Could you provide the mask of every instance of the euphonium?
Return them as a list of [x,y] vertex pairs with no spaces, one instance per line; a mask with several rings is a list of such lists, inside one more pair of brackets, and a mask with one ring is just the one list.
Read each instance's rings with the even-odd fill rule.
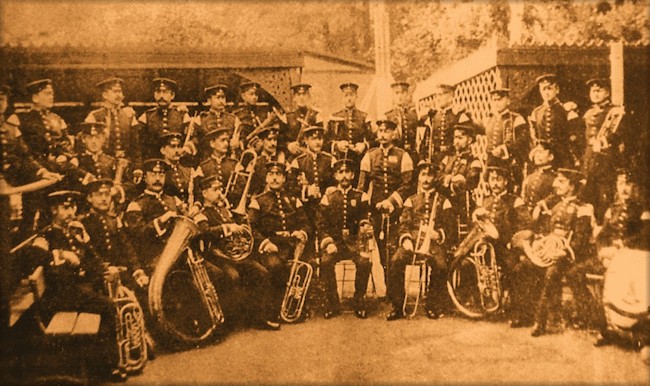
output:
[[487,220],[477,220],[474,226],[465,239],[461,242],[453,253],[453,257],[456,258],[467,255],[478,242],[486,238],[490,238],[494,240],[498,239],[499,234],[497,229],[491,221]]
[[[209,279],[202,260],[195,257],[189,246],[190,240],[199,233],[198,226],[189,218],[182,216],[177,216],[174,228],[157,262],[150,280],[148,296],[150,311],[164,331],[171,334],[177,339],[184,342],[198,342],[208,338],[224,320],[214,287]],[[193,281],[201,297],[201,301],[206,306],[210,320],[205,331],[198,331],[196,335],[190,335],[180,329],[169,320],[163,305],[163,288],[166,280],[179,259],[184,253],[188,254],[187,261]]]
[[119,357],[119,361],[118,368],[124,373],[132,373],[141,371],[146,364],[148,357],[144,317],[143,311],[134,293],[122,284],[120,277],[121,272],[125,271],[126,267],[118,267],[110,266],[104,274],[105,284],[108,296],[112,299],[115,305],[117,314],[116,319],[117,342]]
[[305,248],[305,242],[299,241],[294,250],[294,257],[292,263],[291,271],[285,292],[281,307],[280,315],[283,320],[289,323],[293,322],[299,319],[302,313],[309,286],[313,273],[313,269],[311,265],[299,260]]
[[575,253],[570,245],[570,241],[572,233],[566,238],[554,233],[549,234],[549,235],[539,238],[534,239],[531,244],[525,244],[523,247],[524,252],[529,259],[536,265],[544,268],[553,265],[561,256],[567,256],[573,261],[575,261]]

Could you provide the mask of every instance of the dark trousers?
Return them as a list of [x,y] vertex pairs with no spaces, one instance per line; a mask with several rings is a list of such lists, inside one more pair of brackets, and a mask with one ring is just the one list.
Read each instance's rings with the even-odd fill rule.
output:
[[289,261],[279,254],[275,253],[268,253],[266,254],[261,254],[259,258],[259,263],[267,270],[269,283],[267,294],[259,294],[265,297],[266,303],[264,307],[264,313],[266,316],[266,320],[278,319],[290,272],[290,265]]
[[323,253],[321,264],[321,278],[324,284],[326,297],[326,309],[332,311],[340,310],[340,302],[337,291],[337,285],[335,271],[335,266],[337,262],[346,259],[352,259],[356,266],[354,302],[355,309],[359,309],[364,307],[364,296],[366,292],[372,266],[371,260],[362,257],[356,252],[344,245],[337,245],[338,251],[333,254]]
[[[426,264],[431,270],[431,274],[427,291],[427,309],[438,312],[443,311],[448,305],[445,285],[446,281],[447,265],[445,252],[441,246],[432,247],[432,254],[426,257]],[[400,247],[397,251],[391,258],[387,278],[387,295],[391,302],[394,308],[401,310],[403,305],[405,294],[405,270],[407,265],[412,263],[414,254]]]

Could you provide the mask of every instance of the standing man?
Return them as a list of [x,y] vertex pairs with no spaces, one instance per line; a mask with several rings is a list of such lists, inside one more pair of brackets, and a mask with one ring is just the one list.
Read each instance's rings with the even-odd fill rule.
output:
[[135,111],[130,107],[123,104],[124,96],[123,89],[124,81],[120,78],[114,77],[103,80],[96,85],[101,92],[102,100],[102,106],[98,109],[91,111],[86,118],[85,122],[105,124],[105,134],[106,140],[104,152],[108,155],[117,158],[125,158],[134,163],[139,163],[140,154],[138,133],[139,127]]
[[583,198],[594,205],[596,219],[601,222],[605,211],[614,198],[614,187],[611,182],[615,177],[616,166],[621,166],[623,162],[622,120],[625,113],[623,107],[613,105],[610,100],[611,88],[608,80],[603,78],[596,78],[585,82],[589,90],[589,95],[592,105],[584,115],[585,133],[586,147],[582,161],[582,169],[588,179],[583,191]]
[[[286,166],[282,163],[271,161],[266,166],[266,178],[267,188],[265,192],[252,198],[249,205],[248,214],[255,242],[254,250],[259,261],[269,272],[272,285],[271,303],[270,305],[271,315],[277,320],[280,310],[289,275],[290,262],[294,257],[295,249],[299,243],[307,244],[310,231],[303,205],[299,199],[288,195],[284,189],[286,178]],[[266,323],[269,327],[279,329],[279,324],[273,325]]]
[[286,113],[287,122],[285,127],[281,128],[279,143],[282,148],[287,150],[288,154],[291,158],[295,158],[303,152],[301,146],[303,131],[306,128],[316,126],[322,126],[323,122],[319,111],[315,109],[311,106],[311,97],[310,90],[312,86],[306,83],[300,83],[291,86],[291,88],[296,109]]
[[580,137],[576,131],[576,125],[578,116],[575,103],[569,102],[562,104],[558,98],[560,91],[557,76],[553,74],[540,75],[536,80],[543,103],[534,109],[529,118],[531,129],[531,135],[534,146],[541,141],[550,143],[557,167],[575,167],[580,161],[578,157],[579,153],[577,148]]
[[395,230],[399,216],[399,210],[403,205],[404,199],[410,195],[413,188],[412,184],[413,162],[407,152],[393,144],[396,126],[395,122],[388,120],[377,121],[378,130],[377,135],[379,147],[370,149],[361,160],[359,181],[358,186],[360,190],[366,192],[370,197],[370,204],[373,211],[373,225],[382,263],[385,266],[390,255],[387,251],[391,236],[383,229],[382,224]]
[[360,159],[368,148],[371,138],[371,125],[368,114],[356,108],[357,94],[359,86],[354,83],[344,83],[339,86],[343,94],[344,109],[333,114],[329,121],[325,144],[326,149],[331,150],[333,156],[338,159],[347,158],[355,161],[355,170]]
[[320,247],[323,252],[321,267],[321,276],[325,286],[326,295],[325,318],[329,319],[340,314],[340,301],[338,297],[335,270],[335,266],[338,261],[351,258],[356,265],[355,288],[353,303],[356,317],[366,319],[365,297],[372,266],[371,258],[370,241],[374,235],[370,219],[369,197],[362,191],[352,188],[352,181],[354,177],[353,163],[347,159],[337,161],[334,165],[336,183],[336,187],[330,187],[320,201],[317,219],[318,229],[321,238]]
[[525,165],[530,140],[530,132],[524,118],[519,114],[510,110],[509,107],[510,101],[508,88],[498,88],[490,91],[491,99],[491,113],[484,125],[487,142],[486,151],[488,155],[488,165],[495,159],[509,163],[513,172],[514,192],[518,191],[523,179],[523,175],[522,171]]
[[423,256],[432,271],[427,290],[427,316],[432,319],[437,319],[444,315],[444,300],[446,293],[444,285],[446,281],[447,263],[446,250],[452,245],[455,238],[455,229],[454,218],[450,201],[435,189],[436,181],[436,166],[428,161],[423,160],[418,164],[419,176],[419,191],[405,200],[399,224],[399,239],[397,252],[391,256],[387,279],[388,296],[392,304],[393,309],[386,319],[390,321],[399,319],[403,317],[403,305],[405,297],[405,285],[404,280],[406,265],[412,261],[419,243],[424,241],[417,239],[421,227],[425,228],[424,237],[431,239],[431,247]]
[[[142,125],[140,137],[140,149],[142,154],[141,159],[145,160],[159,156],[159,137],[164,133],[170,131],[180,133],[184,138],[190,119],[185,106],[171,107],[171,102],[173,101],[178,90],[178,85],[176,81],[166,78],[156,78],[153,80],[154,94],[154,99],[157,104],[157,106],[147,110],[138,118],[138,122]],[[189,141],[183,145],[184,153],[194,155],[196,154],[196,149],[193,142]]]
[[[229,127],[223,126],[206,133],[204,139],[208,144],[211,152],[207,158],[197,167],[196,175],[206,177],[216,176],[224,190],[236,168],[238,162],[228,156],[231,135]],[[227,197],[231,205],[236,206],[237,202],[231,197]]]
[[396,145],[408,152],[414,162],[417,162],[418,156],[416,142],[417,131],[419,125],[417,115],[415,108],[411,103],[409,91],[409,83],[405,82],[396,82],[391,85],[393,93],[393,100],[394,108],[385,113],[385,118],[392,121],[397,124]]
[[194,194],[193,189],[193,172],[192,168],[180,164],[180,159],[183,152],[181,143],[183,138],[180,133],[172,132],[163,134],[160,138],[160,152],[163,156],[163,160],[167,163],[169,167],[166,173],[165,178],[164,192],[168,195],[178,197],[183,203],[188,203],[188,198]]
[[439,84],[434,94],[435,109],[429,111],[420,121],[425,127],[422,137],[417,141],[420,155],[420,159],[428,159],[437,164],[444,158],[444,156],[451,153],[453,149],[453,129],[456,124],[471,124],[471,116],[462,108],[453,103],[455,87],[447,84]]
[[257,91],[261,86],[256,82],[245,82],[240,84],[240,95],[242,102],[241,106],[233,113],[238,117],[241,123],[233,138],[241,143],[241,148],[246,149],[251,145],[255,144],[255,137],[248,138],[251,133],[256,129],[269,126],[275,122],[275,115],[269,111],[267,103],[258,103],[259,96]]
[[[222,84],[217,84],[205,88],[204,91],[211,109],[204,111],[197,117],[195,122],[196,126],[195,131],[194,141],[199,151],[199,162],[203,162],[210,155],[211,150],[204,141],[207,133],[213,130],[223,128],[227,129],[230,138],[232,138],[237,128],[239,128],[240,122],[238,117],[226,111],[227,102],[226,95],[228,90],[227,86]],[[236,158],[236,153],[240,150],[238,141],[230,140],[230,150]]]

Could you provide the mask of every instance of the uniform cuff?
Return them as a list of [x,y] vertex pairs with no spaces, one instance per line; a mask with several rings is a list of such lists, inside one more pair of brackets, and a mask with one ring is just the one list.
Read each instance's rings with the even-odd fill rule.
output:
[[446,234],[444,230],[441,228],[436,231],[440,234],[440,240],[438,242],[439,245],[441,245],[445,242],[446,238]]

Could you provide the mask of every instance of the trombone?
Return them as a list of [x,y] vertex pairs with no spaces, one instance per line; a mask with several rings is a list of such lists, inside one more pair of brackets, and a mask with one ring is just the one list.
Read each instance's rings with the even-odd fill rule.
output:
[[254,172],[254,168],[258,157],[254,149],[249,148],[243,152],[237,165],[236,165],[234,173],[232,173],[227,183],[224,193],[224,197],[229,197],[238,186],[238,180],[240,176],[245,178],[246,182],[240,198],[236,207],[230,211],[242,216],[246,215],[246,204],[248,192],[250,188],[251,183]]

